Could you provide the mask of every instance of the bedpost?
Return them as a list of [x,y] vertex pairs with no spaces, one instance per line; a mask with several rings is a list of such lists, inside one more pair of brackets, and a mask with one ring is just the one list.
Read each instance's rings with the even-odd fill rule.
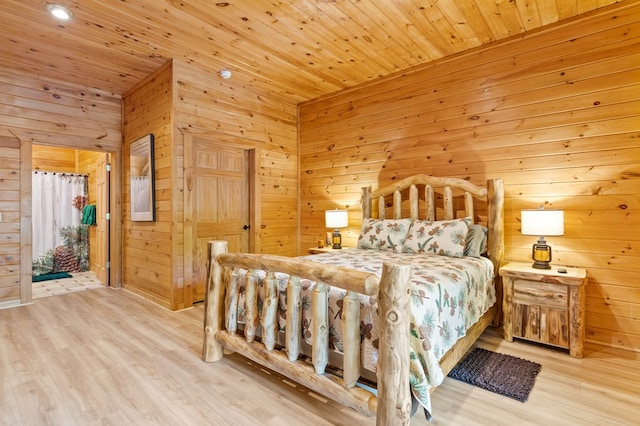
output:
[[501,279],[498,272],[503,262],[504,254],[504,185],[502,179],[487,179],[488,221],[487,225],[490,230],[488,237],[488,255],[494,265],[495,275],[496,296],[498,301],[496,304],[497,308],[493,326],[500,326],[502,316],[501,308],[502,292],[502,286]]
[[227,241],[209,241],[209,267],[208,271],[205,297],[204,318],[204,335],[202,359],[207,362],[217,361],[223,358],[223,347],[216,341],[216,335],[222,328],[224,309],[224,296],[225,296],[223,267],[218,263],[217,256],[227,252]]
[[392,264],[385,261],[382,271],[378,297],[380,329],[380,338],[378,366],[377,370],[378,392],[377,425],[408,425],[410,420],[411,406],[409,375],[410,345],[410,289],[411,264]]
[[370,186],[366,187],[362,187],[362,198],[361,202],[362,214],[362,220],[372,218],[372,203],[371,199],[372,195],[372,190]]

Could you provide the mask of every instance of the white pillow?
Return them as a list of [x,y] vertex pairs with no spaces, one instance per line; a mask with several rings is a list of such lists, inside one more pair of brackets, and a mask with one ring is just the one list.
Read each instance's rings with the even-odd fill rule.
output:
[[453,257],[463,257],[467,235],[469,230],[470,218],[459,219],[442,221],[428,221],[418,220],[414,221],[405,240],[402,252],[409,253],[431,253]]
[[363,249],[372,249],[396,252],[401,252],[408,232],[411,225],[411,219],[388,219],[384,220],[378,219],[365,219],[362,225],[362,229],[358,241],[357,247]]

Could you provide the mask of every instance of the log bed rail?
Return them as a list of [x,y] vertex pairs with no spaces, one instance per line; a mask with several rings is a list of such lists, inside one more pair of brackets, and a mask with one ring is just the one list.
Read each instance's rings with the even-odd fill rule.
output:
[[[323,395],[366,415],[376,415],[376,425],[408,425],[410,420],[411,406],[409,375],[410,340],[409,340],[411,264],[384,262],[381,277],[347,268],[267,254],[227,253],[227,242],[212,240],[209,244],[210,257],[205,304],[203,360],[209,362],[223,359],[224,348],[238,353]],[[486,188],[478,187],[463,179],[415,175],[373,192],[370,187],[363,188],[362,205],[363,218],[372,218],[372,200],[378,199],[378,217],[384,219],[387,206],[385,197],[393,195],[393,218],[401,218],[402,193],[408,189],[411,219],[416,220],[419,215],[419,185],[424,186],[425,220],[435,220],[435,187],[442,196],[444,220],[455,219],[453,199],[454,191],[463,193],[465,217],[475,218],[473,198],[486,202],[488,237],[488,256],[498,271],[504,257],[504,192],[502,179],[488,179]],[[365,389],[355,386],[360,374],[359,302],[358,294],[375,296],[378,306],[380,344],[377,371],[377,396]],[[344,339],[343,378],[324,373],[328,357],[328,315],[327,286],[339,287],[347,291],[343,304],[342,326]],[[439,360],[445,376],[490,323],[499,324],[499,302]],[[308,279],[316,282],[312,295],[312,365],[299,358],[301,333],[301,279]],[[286,331],[284,349],[277,349],[275,344],[278,291],[276,272],[288,274]],[[241,269],[246,271],[244,336],[237,333],[238,279]],[[265,271],[262,320],[259,325],[257,287],[257,271]],[[497,297],[502,298],[498,272],[495,278]],[[254,339],[261,326],[261,343]]]

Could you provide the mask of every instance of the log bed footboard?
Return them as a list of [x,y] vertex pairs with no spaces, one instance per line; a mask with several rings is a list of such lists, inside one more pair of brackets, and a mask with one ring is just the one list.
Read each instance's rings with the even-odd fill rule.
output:
[[[410,344],[409,337],[411,265],[384,263],[381,277],[340,267],[321,264],[309,260],[293,259],[281,256],[238,253],[227,253],[227,241],[210,241],[210,261],[205,302],[203,360],[209,362],[222,360],[224,348],[236,352],[321,394],[366,415],[377,415],[377,425],[400,425],[409,423],[411,408],[410,384],[408,380]],[[358,293],[376,297],[380,320],[380,345],[377,372],[377,396],[365,389],[355,386],[360,374],[359,315]],[[324,373],[328,357],[328,329],[327,286],[339,287],[347,291],[344,301],[343,332],[345,336],[357,336],[353,339],[345,338],[343,378]],[[312,297],[312,365],[298,359],[300,351],[300,281],[303,277],[316,282]],[[287,288],[286,353],[276,349],[272,336],[276,333],[277,287],[274,272],[285,273],[291,277]],[[236,333],[237,279],[236,269],[248,270],[246,321],[244,337]],[[255,270],[267,271],[261,327],[263,337],[261,343],[254,339],[258,322],[256,286],[257,280],[250,275]]]

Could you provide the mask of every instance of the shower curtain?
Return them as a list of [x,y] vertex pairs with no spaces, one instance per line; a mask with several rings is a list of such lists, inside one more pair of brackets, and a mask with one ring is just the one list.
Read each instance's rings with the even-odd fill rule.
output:
[[77,254],[85,250],[87,259],[78,259],[78,263],[88,266],[88,249],[78,249],[77,244],[88,244],[88,227],[81,224],[82,208],[86,202],[88,184],[86,175],[34,171],[32,175],[32,223],[33,257],[34,261],[52,255],[58,247],[65,246]]

